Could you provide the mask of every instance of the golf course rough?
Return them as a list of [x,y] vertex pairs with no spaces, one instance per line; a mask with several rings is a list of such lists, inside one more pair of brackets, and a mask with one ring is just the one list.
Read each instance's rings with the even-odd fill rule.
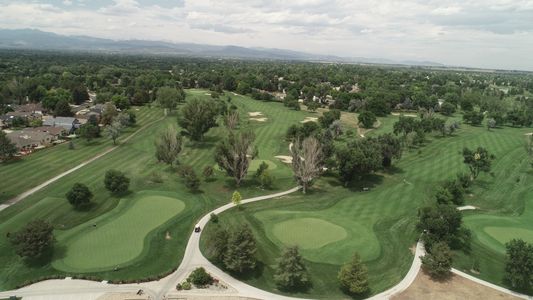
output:
[[122,199],[117,207],[111,211],[95,219],[58,234],[57,238],[66,248],[64,254],[53,262],[53,267],[60,270],[70,272],[90,272],[114,268],[132,261],[142,253],[145,246],[145,240],[148,234],[184,210],[185,206],[184,202],[160,192],[143,191],[138,193],[132,198]]

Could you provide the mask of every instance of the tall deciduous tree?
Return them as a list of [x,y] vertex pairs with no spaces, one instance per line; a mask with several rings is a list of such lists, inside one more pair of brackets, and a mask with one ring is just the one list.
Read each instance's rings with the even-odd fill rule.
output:
[[471,150],[465,147],[463,150],[463,162],[469,167],[471,174],[471,178],[472,180],[477,178],[480,172],[490,172],[491,166],[491,162],[495,157],[491,154],[483,147],[479,147],[475,150]]
[[358,116],[359,124],[361,124],[363,128],[372,128],[374,123],[377,121],[376,115],[373,112],[364,110]]
[[168,127],[158,138],[155,142],[156,153],[155,154],[158,161],[167,163],[172,167],[182,149],[182,138],[173,127]]
[[504,245],[506,246],[506,256],[505,277],[511,284],[514,288],[527,289],[531,289],[533,286],[533,244],[530,244],[520,239],[514,239]]
[[237,272],[242,273],[249,270],[253,270],[256,265],[256,256],[257,248],[255,238],[249,226],[248,225],[244,225],[231,234],[228,243],[228,247],[224,259],[224,263],[227,269]]
[[451,270],[453,261],[451,251],[447,243],[443,242],[438,242],[431,246],[430,250],[422,259],[422,266],[432,277],[441,279],[447,277],[451,274]]
[[239,120],[239,114],[237,110],[228,110],[224,115],[224,124],[229,130],[233,130],[238,126]]
[[92,193],[86,185],[79,183],[75,183],[69,192],[67,192],[66,197],[70,204],[74,206],[76,208],[82,208],[87,206],[90,202],[93,197]]
[[157,101],[161,107],[162,107],[171,111],[176,108],[177,104],[184,101],[185,97],[184,93],[181,91],[175,88],[169,87],[162,87],[157,90]]
[[204,134],[208,132],[210,128],[215,127],[216,123],[217,110],[212,100],[198,99],[194,98],[189,101],[182,107],[179,115],[178,116],[178,124],[184,129],[186,134],[193,140],[197,141],[202,140]]
[[287,290],[297,288],[303,288],[309,285],[310,282],[308,272],[301,255],[300,255],[298,246],[292,246],[294,247],[289,247],[284,250],[281,257],[278,262],[278,264],[274,278],[276,285],[281,289]]
[[369,291],[368,274],[367,267],[363,264],[359,255],[355,253],[352,259],[352,261],[342,266],[340,271],[338,275],[338,279],[343,290],[351,294],[363,294]]
[[24,228],[10,236],[10,240],[19,256],[29,258],[35,258],[40,256],[50,247],[51,247],[54,241],[53,230],[53,226],[49,223],[43,220],[38,219],[30,222]]
[[257,150],[254,148],[253,143],[255,139],[255,134],[251,131],[245,131],[241,132],[229,132],[228,136],[216,146],[215,153],[215,160],[220,168],[226,171],[227,175],[234,178],[237,186],[239,186],[242,180],[247,174],[250,163],[257,155]]
[[350,142],[347,146],[341,146],[336,149],[336,157],[339,173],[346,186],[357,176],[362,176],[377,170],[381,167],[383,159],[381,153],[381,149],[378,143],[371,139],[364,139]]
[[5,132],[0,130],[0,161],[6,161],[11,159],[17,152],[17,148],[15,144],[8,138]]
[[300,142],[301,141],[296,141],[291,149],[292,159],[292,167],[294,175],[297,181],[302,187],[303,193],[306,193],[307,189],[312,183],[312,181],[320,175],[322,168],[322,163],[323,159],[321,146],[319,141],[313,137],[309,137]]
[[125,173],[115,170],[108,170],[105,175],[104,182],[105,188],[113,193],[113,194],[118,195],[125,193],[129,187],[130,179],[126,177]]
[[377,138],[379,144],[381,148],[381,153],[383,158],[382,163],[382,167],[390,167],[392,164],[392,159],[400,159],[402,154],[402,145],[400,139],[394,136],[393,134],[388,133],[381,135]]
[[108,137],[113,140],[113,144],[116,145],[116,141],[117,139],[120,135],[122,130],[122,126],[120,122],[118,121],[116,121],[106,126],[104,130],[104,134]]
[[54,115],[57,116],[65,117],[69,117],[73,115],[69,104],[67,100],[59,100],[56,104],[54,110]]

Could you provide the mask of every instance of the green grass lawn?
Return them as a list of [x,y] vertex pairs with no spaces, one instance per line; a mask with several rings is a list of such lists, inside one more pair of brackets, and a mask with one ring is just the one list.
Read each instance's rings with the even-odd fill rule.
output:
[[[47,180],[112,147],[113,145],[111,139],[100,139],[87,143],[85,140],[79,139],[74,140],[75,149],[70,150],[67,142],[65,143],[41,150],[12,162],[0,164],[0,203],[10,199],[33,187],[34,187]],[[155,114],[161,116],[160,112],[146,108],[141,108],[137,111],[133,110],[137,116],[137,126],[125,129],[119,141],[125,138],[130,134],[148,122],[154,119]]]
[[126,264],[140,255],[143,251],[145,238],[150,232],[177,215],[186,208],[184,202],[173,197],[173,193],[167,193],[144,191],[133,196],[121,200],[120,204],[113,210],[85,223],[79,225],[69,230],[64,231],[57,235],[57,241],[66,247],[65,253],[58,253],[52,264],[54,268],[69,272],[83,272],[109,269],[115,266]]
[[[346,189],[335,178],[327,176],[319,180],[309,195],[291,195],[282,199],[245,205],[243,210],[234,209],[220,215],[220,223],[229,226],[239,226],[244,223],[250,224],[258,240],[259,248],[260,272],[242,279],[257,287],[280,293],[273,283],[274,268],[283,246],[298,244],[309,268],[313,285],[309,291],[291,294],[305,297],[330,299],[347,297],[337,288],[336,276],[341,264],[349,260],[354,251],[358,252],[368,267],[372,294],[385,290],[400,281],[410,267],[413,257],[409,248],[413,246],[417,237],[415,226],[419,207],[434,203],[435,188],[443,181],[454,177],[459,172],[466,172],[461,153],[462,148],[484,146],[497,157],[493,165],[493,177],[488,174],[481,175],[467,195],[467,203],[483,208],[483,213],[508,214],[509,231],[489,229],[489,234],[495,235],[495,240],[521,236],[530,237],[529,228],[525,220],[531,220],[531,216],[524,213],[524,199],[531,199],[529,171],[525,169],[526,155],[522,145],[527,129],[503,128],[490,131],[483,127],[463,126],[454,137],[434,136],[426,146],[407,152],[391,172],[372,175]],[[486,257],[485,252],[492,253],[490,248],[477,240],[479,230],[472,226],[472,217],[479,213],[466,212],[465,223],[474,233],[473,257],[479,256],[482,261],[481,278],[502,276],[503,272],[498,266],[498,274],[492,274],[494,267],[483,270],[484,266],[496,260],[503,265],[503,254]],[[311,223],[327,222],[330,234],[315,229]],[[467,264],[468,256],[461,252],[456,254],[456,266]],[[211,225],[205,228],[202,243],[202,248],[215,226]],[[347,234],[347,238],[334,238],[342,236],[336,226],[342,227]],[[490,225],[494,227],[502,227],[502,221]],[[370,187],[370,191],[363,192],[362,187]],[[522,230],[512,231],[511,225]],[[490,280],[501,284],[501,280]]]
[[[158,163],[154,157],[154,138],[168,126],[177,126],[176,118],[173,113],[162,121],[152,124],[114,151],[42,189],[19,203],[0,212],[0,290],[10,289],[27,281],[54,275],[74,275],[81,274],[107,280],[126,280],[146,278],[169,272],[179,265],[193,226],[200,217],[214,208],[230,201],[235,186],[234,181],[222,172],[216,172],[214,178],[208,182],[202,181],[200,193],[192,193],[187,190],[177,172],[166,165]],[[295,185],[290,168],[274,157],[288,152],[288,143],[284,141],[285,132],[290,125],[303,120],[308,113],[287,110],[281,103],[265,103],[242,96],[232,96],[232,103],[239,107],[243,127],[249,127],[255,131],[259,155],[248,176],[239,189],[244,198],[290,189]],[[6,238],[6,233],[16,231],[29,221],[37,218],[46,219],[54,224],[57,241],[52,259],[32,262],[25,261],[17,257]],[[153,209],[150,213],[159,214],[155,224],[145,220],[134,225],[142,226],[134,235],[126,229],[107,230],[105,225],[117,216],[117,221],[108,224],[125,224],[141,217],[139,211],[127,201],[134,201],[145,192],[158,193],[183,202],[186,208],[178,214],[175,209],[164,213],[167,204],[152,201]],[[225,129],[218,127],[210,130],[202,142],[185,141],[184,148],[179,159],[181,164],[190,164],[200,175],[204,167],[214,165],[214,146],[223,136]],[[122,199],[110,195],[103,185],[104,174],[107,169],[115,169],[125,172],[131,180],[130,195]],[[92,208],[86,211],[75,211],[68,203],[64,195],[76,181],[86,184],[94,194]],[[103,253],[111,249],[98,245],[83,247],[107,232],[123,236],[122,245],[130,243],[132,248],[120,253]],[[272,175],[276,178],[271,190],[261,190],[251,176],[262,160],[268,161]],[[159,108],[141,108],[147,117],[144,121],[140,118],[138,127],[164,116]],[[249,122],[248,112],[262,111],[268,122]],[[188,97],[208,97],[203,90],[187,91]],[[94,248],[94,256],[84,257],[83,252]],[[97,228],[91,233],[91,225],[97,222]],[[115,264],[120,264],[120,270],[113,271]],[[139,253],[139,243],[143,243],[143,250]],[[87,263],[89,257],[94,258],[95,262]],[[98,147],[99,143],[87,147]],[[93,154],[100,151],[86,151]],[[31,160],[23,163],[30,165]],[[92,266],[100,267],[96,271]],[[79,161],[87,159],[82,156]]]

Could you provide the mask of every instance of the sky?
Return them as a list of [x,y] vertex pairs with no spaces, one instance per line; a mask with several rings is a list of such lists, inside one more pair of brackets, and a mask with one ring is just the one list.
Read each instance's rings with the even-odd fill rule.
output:
[[445,0],[434,1],[408,0],[276,0],[265,1],[255,0],[226,0],[222,1],[202,0],[58,0],[43,1],[37,0],[0,0],[0,28],[33,28],[60,34],[89,36],[116,39],[136,39],[221,45],[231,45],[287,49],[312,53],[352,57],[384,58],[402,61],[432,61],[454,66],[528,70],[533,70],[533,0],[465,0],[461,1]]

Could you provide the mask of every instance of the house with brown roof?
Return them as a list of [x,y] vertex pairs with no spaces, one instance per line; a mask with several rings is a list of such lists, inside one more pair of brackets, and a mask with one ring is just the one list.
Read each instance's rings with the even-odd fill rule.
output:
[[26,153],[31,152],[33,149],[38,148],[45,147],[51,144],[53,140],[53,136],[48,133],[44,132],[35,131],[27,130],[18,130],[7,133],[7,137],[15,144],[19,152]]

